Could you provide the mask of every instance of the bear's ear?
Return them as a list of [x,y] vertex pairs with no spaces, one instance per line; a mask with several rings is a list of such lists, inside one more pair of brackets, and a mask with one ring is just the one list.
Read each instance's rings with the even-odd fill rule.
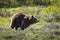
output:
[[34,17],[33,15],[32,18]]

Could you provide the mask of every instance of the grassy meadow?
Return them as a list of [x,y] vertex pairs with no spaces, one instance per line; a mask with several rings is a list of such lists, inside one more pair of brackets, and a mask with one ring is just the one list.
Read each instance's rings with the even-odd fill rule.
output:
[[[47,7],[41,6],[29,6],[27,7],[25,6],[13,8],[0,8],[0,40],[60,40],[60,7],[56,6],[51,6],[53,5],[49,6],[45,6]],[[17,12],[22,12],[26,14],[26,15],[30,15],[31,16],[32,15],[39,19],[39,22],[31,25],[23,31],[18,29],[17,34],[15,29],[12,29],[8,26],[10,25],[11,17],[14,13],[16,13]]]

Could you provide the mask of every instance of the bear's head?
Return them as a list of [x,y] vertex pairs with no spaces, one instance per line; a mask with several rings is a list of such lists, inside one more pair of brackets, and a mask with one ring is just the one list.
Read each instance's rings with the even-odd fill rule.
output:
[[39,20],[33,16],[32,15],[30,21],[31,19],[31,23],[37,23]]

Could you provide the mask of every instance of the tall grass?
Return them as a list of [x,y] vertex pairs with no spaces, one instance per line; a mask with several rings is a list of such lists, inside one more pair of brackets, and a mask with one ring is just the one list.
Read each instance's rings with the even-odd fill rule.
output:
[[[0,9],[1,10],[3,11],[0,11],[0,14],[2,14],[3,16],[0,15],[0,36],[0,40],[60,40],[60,24],[59,26],[60,22],[60,8],[56,6],[46,6],[48,7],[39,6],[35,7],[37,6],[33,7],[32,6],[30,7],[24,7],[10,8],[4,8]],[[39,20],[39,22],[35,24],[30,25],[30,26],[23,31],[18,29],[17,35],[16,32],[14,29],[10,29],[9,24],[10,26],[10,20],[12,15],[16,13],[17,12],[22,12],[26,14],[27,15],[32,15],[38,18]],[[8,13],[10,16],[7,16]]]

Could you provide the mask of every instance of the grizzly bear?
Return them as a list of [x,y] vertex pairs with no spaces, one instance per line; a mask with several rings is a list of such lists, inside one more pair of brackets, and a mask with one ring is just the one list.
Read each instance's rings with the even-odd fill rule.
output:
[[38,22],[38,19],[33,16],[29,17],[31,16],[26,16],[25,14],[21,13],[17,12],[19,13],[16,13],[12,16],[11,21],[11,25],[9,26],[13,29],[14,28],[17,30],[20,26],[21,30],[23,30],[29,26],[30,25]]

